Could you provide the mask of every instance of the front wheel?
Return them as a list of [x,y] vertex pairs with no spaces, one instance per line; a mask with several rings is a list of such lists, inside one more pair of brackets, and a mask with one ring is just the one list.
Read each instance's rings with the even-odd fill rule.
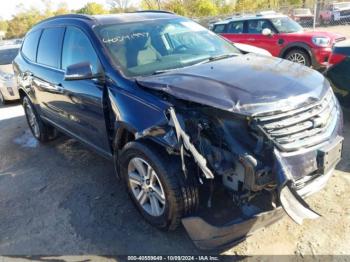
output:
[[309,55],[306,51],[299,49],[294,49],[287,53],[287,54],[285,57],[287,60],[304,65],[305,66],[310,67],[311,65],[311,60]]
[[42,121],[39,114],[36,111],[28,97],[24,97],[22,103],[25,113],[28,125],[34,137],[41,142],[44,143],[56,137],[57,133],[55,129]]
[[130,142],[123,149],[120,160],[122,178],[126,183],[130,197],[146,221],[160,229],[171,230],[176,228],[184,215],[188,215],[195,210],[198,204],[198,189],[189,177],[186,178],[182,172],[180,164],[177,157],[171,157],[161,148],[151,143],[143,142]]

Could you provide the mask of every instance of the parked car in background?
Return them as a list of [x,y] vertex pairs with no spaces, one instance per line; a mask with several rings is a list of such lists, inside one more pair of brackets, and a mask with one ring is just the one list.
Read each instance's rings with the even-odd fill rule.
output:
[[338,22],[345,20],[349,21],[350,17],[350,2],[335,2],[330,4],[326,5],[324,9],[320,11],[319,17],[321,25],[322,24],[328,24]]
[[304,31],[300,25],[287,16],[278,14],[271,15],[260,15],[236,17],[229,20],[221,21],[214,25],[213,31],[221,35],[227,39],[235,43],[242,43],[251,45],[268,50],[274,56],[279,57],[317,69],[325,69],[328,64],[328,60],[332,50],[331,47],[336,43],[340,41],[345,40],[344,36],[338,34],[326,32],[308,31]]
[[12,63],[18,53],[20,46],[18,45],[6,45],[4,46],[0,46],[0,104],[12,100],[18,100],[19,97],[16,80],[14,76],[13,68]]
[[297,22],[301,25],[305,27],[309,27],[313,26],[314,18],[314,16],[310,9],[306,8],[296,8],[298,9],[293,9],[290,14],[290,16],[293,20]]
[[333,51],[331,57],[329,61],[329,67],[326,73],[327,78],[329,79],[333,87],[334,92],[338,98],[338,99],[343,106],[350,108],[350,42],[349,40],[337,44],[333,47]]
[[77,139],[113,162],[117,174],[128,190],[130,197],[145,220],[159,229],[173,230],[182,223],[197,246],[204,249],[217,248],[245,238],[259,228],[267,226],[283,217],[285,212],[299,224],[305,219],[315,219],[319,215],[310,209],[302,198],[321,190],[326,184],[341,158],[342,140],[342,112],[329,84],[320,73],[295,63],[267,55],[243,54],[232,44],[187,18],[160,11],[149,11],[114,15],[91,16],[81,15],[67,15],[51,18],[36,25],[27,34],[21,49],[14,62],[14,69],[19,81],[20,95],[30,130],[39,141],[46,142],[55,137],[55,130],[59,130]]

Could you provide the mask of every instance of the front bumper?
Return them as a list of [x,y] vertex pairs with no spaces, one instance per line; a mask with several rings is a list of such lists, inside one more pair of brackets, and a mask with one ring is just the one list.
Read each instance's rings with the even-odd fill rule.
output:
[[316,48],[312,50],[313,54],[312,64],[313,68],[319,70],[323,70],[327,68],[329,59],[332,52],[332,49],[329,47],[325,48]]
[[[211,224],[204,220],[203,218],[194,216],[183,218],[182,223],[193,242],[198,248],[204,250],[219,249],[234,245],[244,240],[255,232],[276,222],[283,218],[286,213],[283,208],[280,206],[272,210],[263,212],[256,214],[249,218],[244,220],[237,220],[237,219],[219,226]],[[300,196],[305,197],[309,196],[321,190],[327,183],[334,171],[334,168],[327,173],[316,178],[299,190],[297,191]]]

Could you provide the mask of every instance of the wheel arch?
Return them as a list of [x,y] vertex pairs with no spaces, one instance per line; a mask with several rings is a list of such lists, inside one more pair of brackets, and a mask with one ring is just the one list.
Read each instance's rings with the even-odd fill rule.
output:
[[314,62],[313,53],[310,46],[305,43],[301,42],[294,42],[284,47],[281,51],[279,57],[284,58],[285,58],[287,54],[291,51],[295,49],[300,49],[307,52],[310,58],[310,61]]

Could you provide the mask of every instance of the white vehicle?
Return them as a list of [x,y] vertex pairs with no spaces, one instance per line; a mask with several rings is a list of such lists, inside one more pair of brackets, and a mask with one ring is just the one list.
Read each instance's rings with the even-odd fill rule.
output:
[[0,46],[0,104],[6,103],[6,101],[14,100],[18,100],[19,96],[16,82],[14,76],[13,68],[12,66],[12,62],[17,55],[20,47],[19,45],[7,45],[3,46]]

